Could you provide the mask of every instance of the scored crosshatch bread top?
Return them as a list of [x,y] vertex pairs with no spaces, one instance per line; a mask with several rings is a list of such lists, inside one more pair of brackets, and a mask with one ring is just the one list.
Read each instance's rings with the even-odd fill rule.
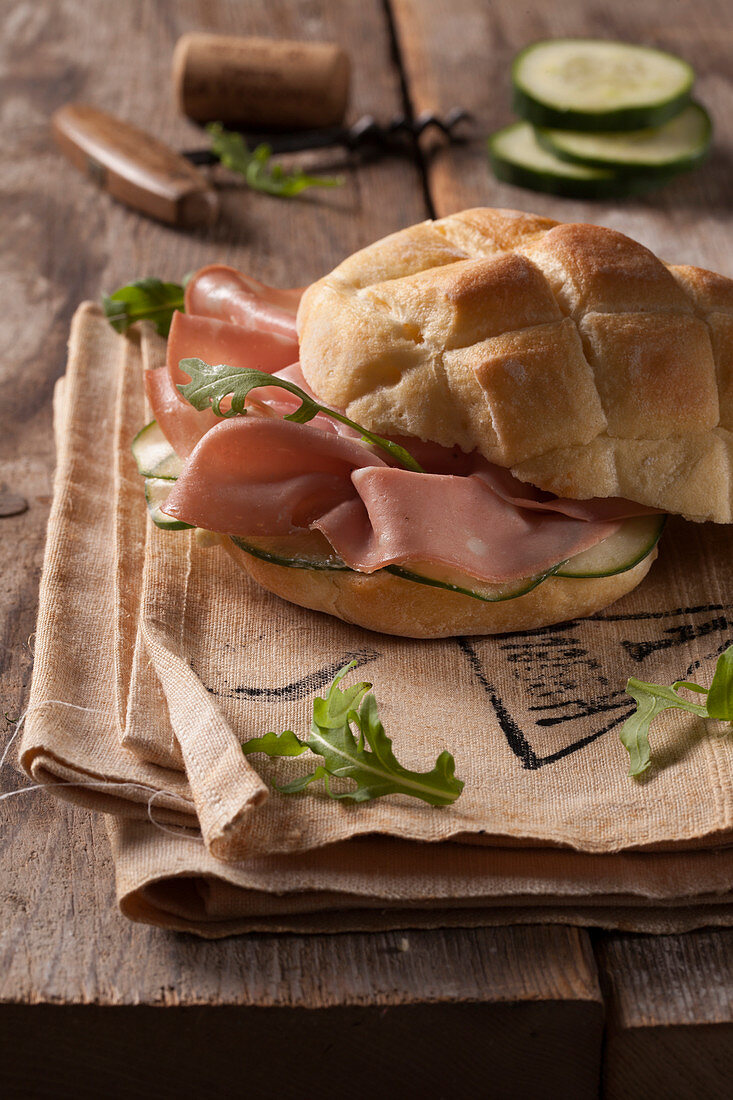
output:
[[393,436],[413,436],[479,453],[523,479],[556,494],[578,498],[620,496],[697,520],[733,521],[733,280],[692,266],[667,266],[647,248],[616,231],[588,224],[567,224],[515,211],[478,208],[406,228],[354,254],[305,292],[298,315],[302,370],[318,396],[375,432]]

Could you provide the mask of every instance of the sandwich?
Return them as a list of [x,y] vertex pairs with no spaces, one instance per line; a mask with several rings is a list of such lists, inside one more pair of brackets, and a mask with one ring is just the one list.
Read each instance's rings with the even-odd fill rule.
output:
[[146,386],[155,421],[139,434],[135,447],[154,519],[163,527],[194,527],[224,548],[255,581],[284,599],[379,632],[419,638],[524,630],[595,613],[641,583],[654,560],[667,513],[697,522],[733,520],[733,281],[699,268],[667,265],[642,245],[611,229],[502,210],[476,209],[406,228],[356,253],[306,290],[275,290],[220,264],[202,269],[187,285],[185,313],[174,314],[165,367],[147,372]]

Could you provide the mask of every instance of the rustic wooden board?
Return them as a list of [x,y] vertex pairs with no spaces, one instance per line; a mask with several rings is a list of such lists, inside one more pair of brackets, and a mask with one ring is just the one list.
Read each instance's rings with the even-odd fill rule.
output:
[[[733,71],[730,64],[730,45],[733,38],[733,6],[720,0],[670,6],[665,0],[620,0],[612,5],[592,6],[580,0],[556,4],[518,4],[510,0],[478,5],[471,0],[392,0],[394,26],[414,112],[462,106],[475,114],[477,134],[484,135],[512,121],[509,65],[516,51],[533,40],[555,36],[609,37],[646,42],[683,54],[697,68],[696,94],[712,113],[716,133],[714,150],[703,168],[642,199],[619,202],[578,202],[502,184],[491,175],[482,139],[451,148],[431,141],[423,144],[424,172],[436,216],[479,205],[529,210],[561,220],[600,222],[636,237],[670,261],[699,264],[733,275],[733,189],[730,184],[733,141]],[[726,1096],[730,1091],[733,1014],[733,980],[730,932],[712,932],[670,937],[594,936],[604,989],[611,1006],[604,1059],[604,1088],[610,1098]]]
[[661,938],[613,935],[599,937],[596,948],[608,1013],[603,1077],[604,1095],[610,1100],[664,1100],[669,1096],[725,1100],[730,1094],[733,1077],[733,930],[714,932],[703,931]]
[[[409,932],[373,935],[245,937],[214,943],[156,933],[111,918],[99,905],[110,899],[90,897],[64,928],[78,930],[67,946],[68,958],[49,960],[50,979],[36,1005],[0,1004],[0,1055],[11,1095],[128,1097],[133,1085],[154,1085],[156,1097],[198,1097],[214,1083],[220,1096],[239,1095],[246,1084],[247,1097],[302,1097],[311,1088],[325,1098],[343,1096],[346,1081],[351,1096],[394,1095],[395,1088],[411,1089],[415,1095],[480,1096],[490,1080],[494,1097],[533,1096],[541,1086],[578,1100],[590,1100],[597,1094],[603,1012],[585,932],[573,929],[502,929],[440,933]],[[123,1076],[110,1079],[110,1067],[126,1064]],[[86,1064],[83,1080],[79,1076],[80,1051]],[[43,1062],[33,1057],[42,1044]]]
[[[320,1095],[327,1095],[326,1064],[340,1093],[348,1065],[378,1042],[380,1059],[369,1058],[352,1093],[396,1083],[480,1090],[491,1079],[502,1096],[563,1079],[567,1096],[593,1096],[599,1073],[602,1008],[588,936],[578,929],[528,928],[308,938],[263,936],[207,944],[126,923],[116,910],[109,851],[101,822],[38,792],[7,800],[2,807],[0,991],[5,1078],[15,1095],[92,1095],[129,1095],[129,1088],[168,1075],[165,1095],[200,1095],[215,1066],[232,1083],[242,1085],[244,1066],[257,1077],[247,1095],[302,1094],[300,1071],[309,1065]],[[353,249],[428,213],[419,169],[409,161],[387,160],[350,172],[344,189],[289,204],[227,187],[222,219],[209,234],[188,234],[141,219],[116,205],[62,161],[49,142],[48,117],[66,99],[83,99],[148,128],[182,148],[202,140],[195,128],[175,115],[168,74],[173,41],[192,28],[340,40],[355,56],[351,117],[368,111],[388,117],[402,107],[399,71],[391,57],[388,23],[380,0],[344,5],[319,1],[178,2],[3,0],[0,51],[5,69],[2,231],[6,308],[1,322],[6,376],[0,445],[6,499],[20,493],[30,504],[26,513],[1,517],[0,564],[4,581],[0,670],[6,741],[27,699],[39,576],[53,465],[50,406],[53,383],[63,371],[69,319],[77,302],[147,273],[173,279],[214,258],[230,261],[279,285],[306,283]],[[5,792],[25,785],[6,765],[0,784]],[[82,1086],[78,1070],[81,1056],[90,1065]],[[123,1061],[127,1073],[111,1078],[110,1067]]]
[[[313,1096],[329,1100],[373,1100],[374,1095],[465,1098],[489,1096],[494,1100],[529,1100],[536,1096],[591,1100],[598,1096],[595,1036],[588,1034],[582,1012],[573,1016],[568,1005],[516,1005],[455,1004],[446,1006],[353,1007],[296,1012],[286,1009],[218,1006],[156,1009],[149,1006],[100,1008],[44,1005],[14,1009],[0,1005],[0,1051],[7,1047],[13,1057],[4,1064],[5,1095],[14,1097],[127,1100],[132,1094],[164,1100],[198,1100],[202,1096],[295,1100]],[[568,1035],[573,1039],[573,1061],[568,1061]],[[11,1048],[8,1025],[16,1036]]]

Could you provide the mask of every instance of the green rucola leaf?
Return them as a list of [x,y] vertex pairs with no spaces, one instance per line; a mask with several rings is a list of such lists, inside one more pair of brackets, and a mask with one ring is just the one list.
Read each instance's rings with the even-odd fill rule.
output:
[[718,660],[711,685],[708,693],[707,702],[708,715],[712,718],[733,721],[733,644],[723,652]]
[[[264,386],[282,388],[293,394],[301,401],[301,405],[292,413],[286,415],[284,419],[305,424],[321,412],[359,432],[363,441],[378,447],[408,470],[424,472],[418,462],[402,447],[364,428],[338,412],[316,401],[295,384],[258,370],[237,368],[226,365],[211,365],[198,358],[180,359],[179,368],[191,378],[191,382],[177,386],[183,397],[197,409],[212,408],[215,414],[222,417],[246,415],[245,401],[251,391]],[[227,411],[222,410],[221,402],[231,395],[231,408]]]
[[248,186],[253,189],[278,197],[294,197],[310,187],[335,187],[344,184],[341,177],[327,177],[308,175],[298,168],[286,172],[280,164],[271,164],[272,149],[267,144],[261,144],[250,150],[241,134],[225,130],[221,123],[216,122],[208,125],[207,130],[212,139],[211,150],[225,167],[243,176]]
[[[627,682],[626,691],[636,701],[637,709],[625,722],[620,731],[620,738],[630,757],[629,775],[636,776],[642,773],[649,767],[651,760],[649,732],[651,722],[666,709],[682,709],[703,718],[733,719],[733,646],[729,646],[718,659],[710,690],[688,681],[677,681],[670,687],[648,683],[632,678]],[[706,704],[695,703],[679,695],[682,688],[707,696]]]
[[342,691],[339,685],[351,669],[356,667],[356,662],[352,661],[337,672],[330,686],[326,699],[316,697],[313,704],[313,722],[320,729],[338,729],[348,723],[349,717],[372,686],[370,682],[360,682]]
[[[325,792],[331,798],[360,802],[391,794],[409,795],[435,806],[450,805],[460,796],[464,783],[455,778],[455,764],[452,755],[445,750],[439,755],[432,770],[428,772],[411,771],[400,764],[378,716],[377,705],[369,683],[361,682],[342,690],[339,684],[356,663],[352,661],[336,674],[325,698],[314,699],[311,733],[305,745],[324,761],[313,772],[277,788],[281,793],[290,794],[302,791],[313,782],[323,779]],[[267,742],[272,734],[245,744],[244,752],[268,751],[270,755],[285,755],[253,744]],[[357,786],[345,791],[334,791],[329,782],[334,778],[353,781]],[[357,741],[352,730],[352,723],[360,733]],[[294,739],[301,748],[304,744]]]
[[663,709],[676,705],[666,699],[659,699],[654,692],[652,685],[630,678],[626,686],[626,692],[637,702],[637,711],[625,721],[620,733],[620,739],[629,753],[630,760],[629,775],[634,776],[639,775],[649,767],[651,754],[648,736],[650,723]]
[[245,755],[262,752],[271,757],[297,756],[307,752],[307,746],[300,741],[292,731],[287,730],[278,735],[272,731],[260,737],[253,738],[242,744],[242,749]]
[[327,784],[328,778],[328,773],[325,767],[319,765],[314,772],[294,780],[289,783],[281,785],[273,784],[280,793],[288,794],[299,793],[306,789],[309,785],[316,781],[323,779],[325,784]]
[[[344,726],[333,725],[326,734],[327,727],[318,725],[314,712],[314,726],[307,745],[324,757],[330,775],[353,779],[357,782],[356,790],[337,796],[362,801],[390,793],[399,793],[417,798],[437,806],[450,804],[458,797],[464,786],[462,781],[455,779],[455,763],[451,754],[445,751],[440,754],[433,769],[428,772],[416,772],[404,768],[395,757],[391,740],[387,735],[379,718],[377,704],[373,693],[364,694],[358,713],[350,708]],[[334,712],[343,713],[347,701],[334,700],[329,709],[330,716],[334,716]],[[357,743],[350,729],[351,722],[358,728],[360,736]],[[369,685],[356,685],[361,689]]]
[[148,320],[154,323],[157,331],[161,336],[168,336],[173,313],[184,308],[184,290],[181,285],[174,283],[166,283],[157,278],[150,277],[137,280],[120,288],[108,296],[103,296],[102,303],[105,314],[111,325],[120,333],[125,332],[135,321]]

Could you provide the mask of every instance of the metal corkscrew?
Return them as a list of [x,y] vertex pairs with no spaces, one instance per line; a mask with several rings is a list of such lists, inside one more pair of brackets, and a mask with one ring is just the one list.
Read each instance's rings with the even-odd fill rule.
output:
[[[461,135],[458,131],[462,123],[471,121],[470,112],[456,106],[443,116],[428,111],[420,113],[414,119],[402,114],[396,115],[386,123],[380,122],[371,115],[365,115],[348,127],[339,126],[288,133],[277,132],[273,133],[247,132],[242,135],[249,145],[267,144],[274,154],[294,152],[338,146],[353,150],[366,149],[379,149],[388,150],[420,137],[425,131],[433,129],[441,133],[451,141],[460,140],[469,135]],[[218,159],[209,149],[183,151],[182,155],[192,164],[203,166],[218,163]]]

